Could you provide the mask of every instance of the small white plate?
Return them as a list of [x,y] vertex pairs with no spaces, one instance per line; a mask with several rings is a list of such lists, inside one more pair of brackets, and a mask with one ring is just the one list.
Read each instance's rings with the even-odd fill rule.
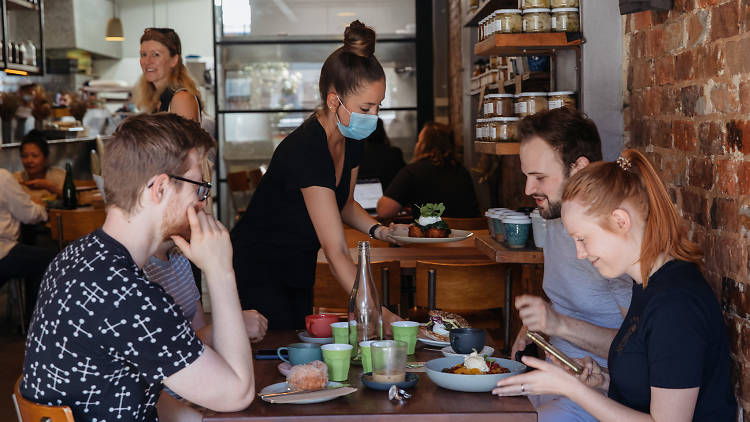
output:
[[[452,356],[466,356],[469,354],[460,354],[455,352],[452,348],[452,346],[446,346],[441,349],[442,354],[447,357]],[[489,346],[484,346],[479,355],[493,356],[495,349]]]
[[[261,398],[265,401],[272,402],[262,397],[263,394],[280,393],[288,391],[288,384],[284,382],[273,384],[262,389],[260,392]],[[294,401],[289,401],[285,404],[309,404],[329,401],[342,395],[331,395],[329,396],[311,399],[302,399]],[[327,385],[328,388],[343,387],[343,384],[337,382],[329,381]]]
[[450,237],[444,238],[423,238],[409,237],[408,233],[399,232],[399,234],[390,235],[392,238],[403,243],[432,243],[455,242],[465,240],[473,236],[475,233],[465,230],[451,229]]
[[429,339],[421,338],[417,337],[419,338],[417,340],[427,345],[439,347],[450,346],[450,342],[448,341],[442,341]]
[[326,344],[333,343],[333,337],[328,337],[324,338],[311,336],[307,331],[298,332],[298,336],[303,342],[321,344]]

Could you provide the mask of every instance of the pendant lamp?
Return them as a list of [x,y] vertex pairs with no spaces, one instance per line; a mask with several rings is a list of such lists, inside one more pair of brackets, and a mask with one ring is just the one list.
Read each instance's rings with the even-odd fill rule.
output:
[[113,7],[113,17],[108,20],[106,26],[105,41],[124,41],[124,37],[123,26],[121,21],[116,15],[116,2],[114,2]]

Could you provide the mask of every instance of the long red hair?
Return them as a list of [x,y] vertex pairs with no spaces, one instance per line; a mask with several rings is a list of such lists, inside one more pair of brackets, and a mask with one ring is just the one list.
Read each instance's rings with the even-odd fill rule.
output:
[[644,289],[647,285],[648,278],[659,255],[663,254],[682,260],[699,264],[702,257],[702,251],[697,244],[689,240],[686,229],[659,176],[647,158],[637,150],[629,149],[622,152],[617,162],[594,162],[569,178],[564,189],[562,202],[576,200],[587,208],[587,214],[600,219],[600,225],[607,230],[614,230],[606,217],[626,202],[633,206],[645,220],[645,231],[640,254],[641,273]]

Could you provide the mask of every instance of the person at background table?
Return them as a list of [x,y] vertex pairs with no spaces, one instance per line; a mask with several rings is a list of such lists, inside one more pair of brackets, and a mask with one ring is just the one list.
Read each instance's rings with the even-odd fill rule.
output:
[[[43,404],[70,406],[76,420],[121,420],[156,421],[158,416],[154,406],[164,385],[187,400],[216,411],[234,411],[246,408],[254,398],[255,388],[251,350],[236,291],[229,234],[223,226],[202,210],[208,184],[202,181],[201,161],[215,148],[215,141],[195,122],[171,113],[135,115],[123,121],[106,145],[101,166],[108,212],[103,227],[72,243],[54,259],[45,275],[27,339],[20,392],[28,399]],[[213,348],[198,338],[178,306],[163,288],[147,280],[142,268],[165,239],[173,239],[184,255],[205,271],[212,304]]]
[[21,160],[24,170],[17,171],[13,174],[24,189],[35,202],[42,204],[46,201],[56,199],[61,196],[65,177],[65,170],[49,166],[49,147],[46,138],[43,133],[35,129],[26,134],[21,143],[20,152]]
[[358,176],[359,180],[366,179],[376,179],[380,180],[383,189],[387,189],[394,177],[405,165],[402,151],[398,147],[392,146],[389,138],[385,131],[383,121],[379,118],[375,131],[369,136],[363,140],[364,146],[364,150]]
[[142,112],[150,113],[160,111],[172,112],[200,123],[201,117],[201,105],[200,94],[193,79],[189,75],[182,59],[181,41],[176,32],[170,28],[146,28],[140,40],[140,65],[143,73],[135,85],[133,98],[138,109]]
[[390,218],[394,216],[406,206],[421,205],[428,203],[444,203],[445,207],[444,217],[462,218],[467,217],[480,217],[479,208],[471,176],[467,169],[457,160],[455,153],[455,142],[452,130],[446,125],[434,122],[427,122],[421,131],[414,149],[414,157],[411,163],[399,171],[377,204],[377,215],[382,218]]
[[26,291],[24,308],[25,314],[21,316],[24,320],[27,328],[33,311],[42,276],[50,261],[54,258],[55,252],[50,250],[24,244],[18,242],[21,231],[21,223],[30,224],[38,223],[47,220],[47,213],[44,206],[33,201],[11,174],[6,170],[0,168],[0,226],[0,286],[4,285],[10,278],[23,277]]
[[[345,238],[343,222],[380,240],[389,241],[392,228],[382,226],[353,200],[353,189],[356,182],[363,149],[362,140],[375,130],[379,108],[385,94],[385,74],[375,55],[375,31],[355,20],[344,31],[344,45],[333,52],[326,60],[321,71],[319,86],[323,107],[314,113],[280,143],[243,216],[231,232],[235,251],[234,266],[243,309],[256,309],[268,318],[269,329],[291,329],[304,328],[304,317],[312,313],[315,272],[318,251],[322,248],[334,274],[345,291],[351,291],[357,273]],[[384,329],[388,330],[396,316],[383,307]],[[342,303],[347,303],[347,297],[342,297]]]
[[578,259],[590,261],[605,278],[626,274],[634,280],[631,307],[609,350],[608,370],[589,357],[580,361],[586,368],[579,378],[553,363],[525,357],[524,363],[540,370],[500,381],[494,394],[561,394],[573,399],[600,421],[697,421],[726,422],[735,421],[737,409],[730,380],[730,358],[727,334],[722,312],[714,293],[700,272],[701,251],[699,246],[690,241],[685,227],[658,174],[644,155],[635,150],[625,150],[617,161],[592,164],[569,179],[562,196],[562,218],[564,226],[576,245]]
[[[511,356],[525,349],[529,342],[525,334],[528,329],[547,334],[552,344],[571,357],[580,358],[592,354],[599,365],[606,366],[606,357],[613,339],[622,322],[630,302],[633,282],[627,276],[604,278],[589,261],[576,259],[576,245],[565,230],[560,219],[562,190],[566,180],[590,164],[602,159],[601,142],[596,125],[582,113],[564,107],[524,117],[519,125],[521,169],[526,176],[525,193],[535,199],[541,215],[547,222],[544,255],[543,289],[550,301],[534,295],[521,295],[514,300],[523,324],[511,349]],[[565,397],[552,395],[531,395],[530,399],[537,410],[540,422],[591,421],[596,420],[577,404]]]

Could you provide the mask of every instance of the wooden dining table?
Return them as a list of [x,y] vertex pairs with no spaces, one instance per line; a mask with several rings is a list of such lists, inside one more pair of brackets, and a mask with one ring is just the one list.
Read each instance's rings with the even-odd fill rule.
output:
[[[361,383],[362,368],[357,366],[351,366],[347,383],[358,390],[352,394],[325,402],[313,404],[271,404],[256,398],[248,408],[239,412],[226,413],[203,410],[203,421],[208,422],[274,421],[397,421],[407,419],[435,422],[537,422],[537,413],[527,397],[497,397],[488,393],[470,393],[448,390],[434,384],[425,373],[419,373],[419,379],[416,385],[407,391],[413,396],[402,403],[388,400],[387,392],[369,389]],[[286,380],[278,370],[279,360],[254,360],[254,372],[257,392],[269,385]],[[253,345],[254,350],[260,348],[275,348],[300,341],[294,330],[281,331],[270,331],[260,343]],[[418,361],[427,361],[443,356],[440,352],[418,347],[414,359]]]

